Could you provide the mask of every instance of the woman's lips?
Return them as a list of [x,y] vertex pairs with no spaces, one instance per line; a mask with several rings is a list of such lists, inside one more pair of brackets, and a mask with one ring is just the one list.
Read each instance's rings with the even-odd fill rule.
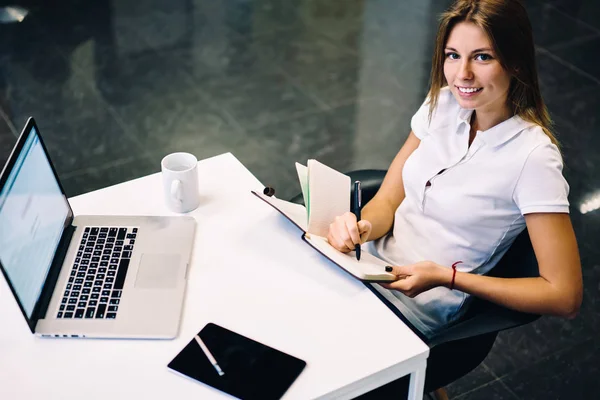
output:
[[469,87],[463,87],[455,86],[456,90],[461,97],[466,98],[471,98],[477,95],[482,92],[483,88]]

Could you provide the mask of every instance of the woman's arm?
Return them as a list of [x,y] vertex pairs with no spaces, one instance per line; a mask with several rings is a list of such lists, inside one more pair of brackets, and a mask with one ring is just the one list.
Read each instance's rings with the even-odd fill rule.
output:
[[361,212],[361,221],[357,224],[355,215],[349,212],[337,217],[330,227],[327,238],[329,243],[339,251],[346,252],[354,250],[355,244],[362,243],[367,240],[373,240],[381,237],[390,231],[393,224],[395,212],[398,207],[405,197],[404,185],[402,175],[405,162],[419,145],[420,141],[415,134],[411,131],[406,141],[392,162],[380,188],[376,194],[363,208]]
[[455,288],[515,310],[539,314],[549,314],[567,317],[574,317],[577,313],[582,301],[582,274],[577,243],[570,219],[568,214],[535,213],[525,215],[527,227],[539,266],[540,278],[526,278],[508,279],[479,276],[472,274],[457,272],[455,279]]
[[409,156],[418,148],[420,141],[412,131],[411,131],[406,141],[392,162],[384,179],[380,188],[372,200],[367,203],[363,208],[361,212],[362,219],[369,221],[372,226],[372,230],[368,240],[374,240],[383,236],[389,232],[393,225],[395,212],[405,197],[404,185],[402,176],[404,165]]
[[[583,291],[581,265],[574,231],[568,214],[560,213],[536,213],[525,215],[527,227],[539,266],[540,277],[532,278],[497,278],[456,271],[454,288],[500,305],[523,312],[554,315],[572,318],[576,316],[581,304]],[[424,262],[406,266],[394,267],[394,273],[404,278],[384,287],[399,290],[412,297],[435,286],[449,286],[452,279],[452,269],[429,262]]]

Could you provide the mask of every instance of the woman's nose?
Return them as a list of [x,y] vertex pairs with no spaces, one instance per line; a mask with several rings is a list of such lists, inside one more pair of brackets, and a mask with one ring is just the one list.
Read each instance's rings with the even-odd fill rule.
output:
[[467,59],[461,63],[459,71],[459,78],[465,80],[471,80],[473,77],[473,75],[470,63]]

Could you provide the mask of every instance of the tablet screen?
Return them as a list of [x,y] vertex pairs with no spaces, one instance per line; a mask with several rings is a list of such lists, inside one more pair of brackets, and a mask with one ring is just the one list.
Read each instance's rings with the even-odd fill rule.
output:
[[259,399],[263,400],[280,399],[298,376],[306,365],[304,361],[212,323],[208,323],[198,334],[200,341],[194,338],[187,345],[168,365],[170,369],[241,399]]

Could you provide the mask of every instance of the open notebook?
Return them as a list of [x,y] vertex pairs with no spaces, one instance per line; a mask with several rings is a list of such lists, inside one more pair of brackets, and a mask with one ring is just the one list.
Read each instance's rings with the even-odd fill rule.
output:
[[273,207],[302,230],[302,239],[335,264],[362,281],[379,282],[388,282],[396,280],[396,276],[385,271],[385,267],[389,264],[365,251],[361,251],[361,261],[356,260],[355,252],[343,253],[337,250],[328,243],[326,238],[330,225],[337,216],[349,211],[350,207],[350,187],[351,183],[349,177],[315,160],[309,160],[307,167],[296,164],[306,207],[293,203],[252,191],[252,193]]

